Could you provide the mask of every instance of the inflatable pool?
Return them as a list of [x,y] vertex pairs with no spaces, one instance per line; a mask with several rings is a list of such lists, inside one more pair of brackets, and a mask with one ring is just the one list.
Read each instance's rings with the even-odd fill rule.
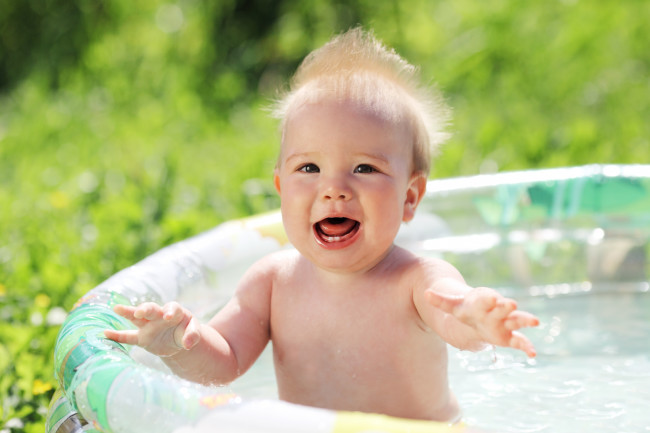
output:
[[[121,432],[303,432],[307,433],[402,432],[471,432],[472,427],[392,418],[379,415],[330,411],[285,403],[272,398],[249,398],[235,394],[237,381],[228,387],[207,387],[185,381],[169,373],[157,359],[138,348],[125,347],[102,337],[104,328],[124,329],[133,326],[112,312],[112,306],[119,303],[135,305],[145,301],[166,302],[177,299],[201,317],[207,318],[228,300],[239,276],[250,263],[273,250],[290,247],[284,234],[279,211],[227,223],[206,232],[163,249],[131,267],[120,272],[87,293],[77,303],[60,330],[55,349],[55,373],[60,386],[49,408],[46,431],[52,433],[84,431]],[[545,299],[563,294],[594,292],[612,286],[647,294],[650,245],[650,165],[595,165],[580,167],[523,171],[430,181],[427,193],[414,220],[402,229],[396,242],[419,253],[445,257],[463,271],[469,283],[493,286],[515,297],[522,294]]]

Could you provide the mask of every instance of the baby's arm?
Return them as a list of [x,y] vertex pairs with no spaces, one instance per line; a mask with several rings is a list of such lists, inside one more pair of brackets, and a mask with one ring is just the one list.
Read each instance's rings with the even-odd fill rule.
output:
[[534,357],[536,353],[534,346],[527,337],[517,331],[521,328],[536,326],[540,323],[534,315],[517,309],[516,301],[504,297],[492,289],[483,287],[473,288],[468,286],[457,271],[450,265],[443,265],[443,272],[437,271],[439,278],[433,279],[429,287],[421,289],[414,294],[416,306],[424,321],[441,335],[449,343],[462,349],[477,350],[488,344],[514,348],[524,351],[529,357]]
[[173,301],[163,306],[153,303],[146,303],[135,307],[119,305],[114,308],[115,312],[128,319],[136,325],[137,329],[125,331],[105,330],[105,336],[120,343],[137,345],[158,356],[180,377],[201,383],[227,383],[233,379],[237,370],[236,360],[228,343],[222,335],[207,325],[199,323],[188,310]]
[[243,278],[234,296],[222,310],[207,324],[200,324],[188,310],[175,303],[169,303],[162,307],[153,303],[146,303],[136,307],[126,306],[116,306],[115,311],[135,324],[138,329],[127,331],[106,330],[105,335],[109,338],[121,343],[136,344],[157,355],[178,375],[184,378],[206,384],[224,384],[233,380],[247,370],[263,350],[269,340],[270,297],[272,282],[272,270],[268,260],[263,259],[248,270]]

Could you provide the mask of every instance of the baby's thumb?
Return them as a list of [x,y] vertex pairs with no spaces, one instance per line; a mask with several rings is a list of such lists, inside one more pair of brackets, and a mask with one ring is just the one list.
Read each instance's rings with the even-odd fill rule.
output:
[[198,320],[194,317],[192,317],[185,330],[182,340],[182,345],[184,349],[189,350],[196,346],[200,340],[201,336],[200,331],[200,326]]
[[447,313],[452,313],[458,305],[462,304],[463,300],[463,296],[455,296],[443,294],[437,292],[431,289],[425,290],[425,297],[429,303],[431,305],[438,308]]

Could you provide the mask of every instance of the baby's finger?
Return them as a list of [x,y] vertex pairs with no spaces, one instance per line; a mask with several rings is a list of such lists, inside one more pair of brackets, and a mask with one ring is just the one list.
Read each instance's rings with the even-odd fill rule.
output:
[[469,315],[473,317],[477,320],[481,321],[485,320],[485,317],[492,314],[498,306],[498,297],[490,295],[485,296],[481,294],[480,296],[472,297],[468,296],[468,301]]
[[135,319],[134,314],[136,307],[135,307],[128,305],[118,304],[113,307],[113,311],[117,314],[131,321]]
[[134,318],[139,319],[154,320],[162,318],[162,307],[156,303],[150,302],[145,303],[137,307],[134,313]]
[[136,345],[138,344],[138,330],[131,330],[119,331],[108,329],[104,331],[104,335],[109,339],[123,344]]
[[167,304],[162,308],[163,317],[164,320],[169,321],[173,323],[180,322],[183,318],[185,314],[183,307],[179,304],[175,302],[171,302]]
[[528,356],[532,358],[536,356],[536,351],[531,341],[526,337],[522,334],[518,332],[513,332],[509,344],[509,346],[515,349],[521,350],[527,354]]
[[526,327],[534,327],[539,325],[539,319],[532,314],[524,311],[513,311],[509,316],[504,323],[505,328],[512,331],[518,329]]
[[514,300],[506,298],[502,298],[497,300],[496,304],[490,313],[499,317],[504,318],[511,314],[517,308],[517,304]]

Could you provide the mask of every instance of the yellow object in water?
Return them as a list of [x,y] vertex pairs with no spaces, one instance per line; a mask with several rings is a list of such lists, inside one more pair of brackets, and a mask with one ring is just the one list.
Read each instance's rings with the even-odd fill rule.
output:
[[378,414],[369,414],[357,412],[337,412],[335,423],[332,433],[459,433],[466,432],[465,424],[459,423],[451,425],[447,423],[396,418]]

